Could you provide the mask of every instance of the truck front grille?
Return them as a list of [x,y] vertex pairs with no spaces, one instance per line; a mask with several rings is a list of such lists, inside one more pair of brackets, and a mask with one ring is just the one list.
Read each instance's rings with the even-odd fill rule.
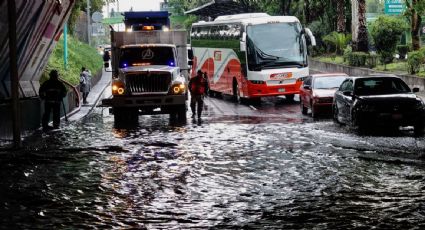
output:
[[171,83],[171,73],[144,73],[142,74],[130,74],[126,76],[126,86],[127,92],[135,93],[164,92],[168,92],[169,87]]

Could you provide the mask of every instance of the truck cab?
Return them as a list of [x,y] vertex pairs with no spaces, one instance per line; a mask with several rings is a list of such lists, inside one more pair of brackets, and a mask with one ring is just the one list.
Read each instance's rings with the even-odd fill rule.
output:
[[112,31],[111,36],[112,58],[111,57],[112,69],[112,97],[101,101],[103,106],[111,107],[111,111],[114,115],[114,120],[120,122],[137,121],[140,114],[170,114],[170,118],[176,118],[179,120],[186,120],[187,102],[188,66],[187,33],[183,30],[149,30],[120,32]]

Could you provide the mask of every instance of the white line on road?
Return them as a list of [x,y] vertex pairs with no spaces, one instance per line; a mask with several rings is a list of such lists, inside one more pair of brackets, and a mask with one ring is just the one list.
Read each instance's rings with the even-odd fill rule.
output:
[[250,105],[249,107],[254,110],[257,111],[257,108],[253,107],[255,106]]

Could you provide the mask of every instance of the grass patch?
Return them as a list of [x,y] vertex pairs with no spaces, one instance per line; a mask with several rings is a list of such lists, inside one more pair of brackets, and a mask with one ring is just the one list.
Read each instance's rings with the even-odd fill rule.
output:
[[[386,71],[383,64],[379,64],[374,68],[372,69],[379,71],[384,71],[393,73],[398,74],[407,74],[407,63],[408,62],[404,61],[395,60],[394,62],[386,65]],[[341,56],[333,56],[326,55],[322,56],[315,57],[313,58],[319,61],[336,64],[341,64],[348,65],[348,62],[344,62],[343,57]],[[422,75],[425,76],[425,69],[424,72],[421,72],[417,75],[420,76]],[[368,68],[366,67],[360,67],[363,68]]]
[[345,63],[343,57],[341,56],[318,56],[320,57],[316,57],[314,58],[322,62],[332,63],[337,64],[348,64],[346,63]]
[[385,71],[399,73],[407,74],[407,62],[405,61],[395,61],[395,62],[387,64],[386,67],[386,71],[383,64],[382,66],[381,64],[375,67],[374,69],[380,71]]
[[93,74],[101,70],[103,65],[103,61],[96,48],[92,47],[85,43],[81,42],[77,39],[73,37],[68,35],[68,67],[65,71],[64,64],[64,46],[63,37],[61,37],[49,58],[48,63],[44,71],[40,80],[41,83],[48,79],[48,74],[53,68],[59,71],[60,77],[73,84],[73,85],[77,85],[79,82],[79,76],[81,69],[83,66],[89,69]]

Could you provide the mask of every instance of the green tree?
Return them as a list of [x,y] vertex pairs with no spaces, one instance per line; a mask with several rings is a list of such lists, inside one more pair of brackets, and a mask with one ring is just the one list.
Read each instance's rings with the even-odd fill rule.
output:
[[403,33],[407,27],[407,25],[405,21],[399,18],[390,16],[379,16],[378,19],[371,24],[371,34],[374,41],[377,52],[380,55],[382,64],[387,64],[392,62],[394,53],[396,52],[397,44],[400,40]]
[[347,45],[348,43],[351,39],[351,35],[347,35],[343,33],[339,33],[334,31],[329,34],[325,36],[322,38],[324,42],[329,46],[327,47],[333,48],[335,49],[335,53],[339,55],[341,55],[342,54],[344,49]]
[[412,40],[412,46],[413,50],[419,50],[420,48],[420,39],[419,32],[421,24],[422,19],[421,17],[425,12],[425,0],[406,0],[405,3],[406,3],[406,7],[405,16],[409,19],[410,23],[411,34]]
[[[68,20],[68,23],[70,34],[73,34],[74,32],[75,25],[81,12],[82,11],[87,12],[87,0],[76,0],[70,16]],[[106,1],[110,1],[112,2],[116,0],[91,0],[90,0],[91,8],[90,7],[90,12],[92,13],[96,11],[102,11],[102,7],[103,7]]]

